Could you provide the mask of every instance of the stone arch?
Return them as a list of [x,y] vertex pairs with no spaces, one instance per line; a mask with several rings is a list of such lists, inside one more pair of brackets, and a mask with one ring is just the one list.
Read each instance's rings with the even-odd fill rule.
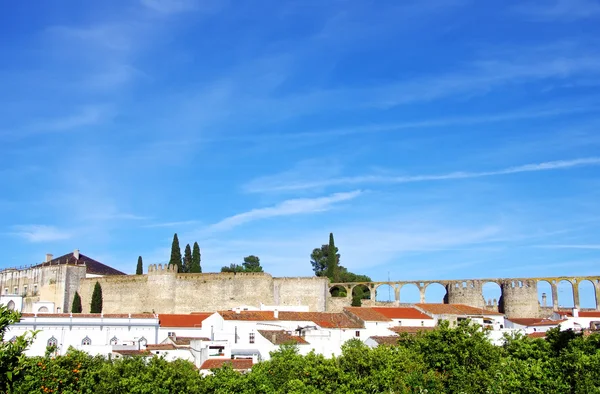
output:
[[[553,294],[552,290],[552,286],[550,282],[545,280],[541,280],[537,282],[538,296],[539,305],[542,307],[552,307],[554,304]],[[544,298],[544,293],[545,295],[545,301]]]
[[400,303],[420,303],[420,292],[419,288],[416,283],[406,283],[401,285],[400,292]]
[[15,310],[15,304],[13,300],[10,300],[7,305],[7,309],[10,310]]
[[361,299],[370,299],[370,291],[369,287],[365,284],[358,284],[352,287],[352,294],[353,298],[355,296],[362,290],[362,295]]
[[381,302],[390,302],[390,303],[395,301],[395,290],[393,286],[389,284],[381,284],[375,288],[376,301]]
[[596,293],[594,285],[592,281],[586,279],[582,280],[578,283],[580,308],[591,308],[595,309],[597,306]]
[[573,308],[574,306],[573,286],[571,282],[567,280],[562,280],[557,283],[558,301],[559,308]]
[[45,306],[43,306],[38,309],[38,313],[48,313],[49,311],[47,307]]
[[344,286],[340,285],[334,285],[336,286],[332,286],[329,290],[331,296],[334,297],[346,297],[347,295],[347,290]]
[[444,300],[447,299],[447,292],[446,287],[442,284],[438,282],[434,282],[426,285],[425,288],[425,303],[444,303]]
[[489,281],[482,284],[481,291],[482,296],[483,300],[485,306],[497,306],[500,304],[502,296],[502,290],[500,284],[492,281]]

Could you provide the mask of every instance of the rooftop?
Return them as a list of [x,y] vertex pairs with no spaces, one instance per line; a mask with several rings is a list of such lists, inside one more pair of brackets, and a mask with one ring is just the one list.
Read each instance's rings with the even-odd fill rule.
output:
[[478,308],[462,304],[445,304],[423,303],[419,303],[414,305],[421,310],[434,315],[450,315],[473,316],[502,316],[502,313],[487,310],[482,308]]
[[373,307],[372,309],[385,316],[391,319],[412,319],[427,320],[431,320],[432,318],[424,313],[415,308],[409,307]]
[[529,326],[552,326],[557,325],[568,320],[555,320],[536,318],[512,318],[508,320],[519,325],[531,327]]
[[355,320],[343,313],[315,312],[278,312],[278,318],[275,318],[275,313],[271,311],[240,311],[239,313],[235,311],[220,311],[219,314],[226,320],[253,321],[307,321],[312,322],[323,328],[365,328],[361,321]]
[[76,252],[67,254],[42,263],[34,266],[34,268],[39,267],[51,266],[68,264],[69,265],[85,265],[87,274],[107,276],[114,275],[127,275],[122,272],[104,264],[76,251]]
[[280,345],[292,343],[300,345],[307,344],[309,343],[303,338],[299,336],[295,336],[288,333],[282,330],[277,331],[273,330],[257,330],[261,335],[270,342],[275,345]]
[[201,322],[213,314],[211,313],[195,313],[191,314],[158,314],[159,322],[161,327],[194,328],[201,328],[202,324]]
[[209,369],[220,368],[226,365],[230,365],[234,370],[246,370],[251,369],[253,364],[252,359],[235,359],[223,358],[221,359],[211,359],[207,360],[201,365],[200,369]]
[[400,338],[399,336],[371,336],[370,338],[380,345],[397,345]]
[[421,332],[423,332],[432,331],[436,329],[436,327],[418,327],[400,326],[396,326],[398,327],[393,327],[389,328],[389,330],[399,334],[404,333],[411,334],[415,334]]

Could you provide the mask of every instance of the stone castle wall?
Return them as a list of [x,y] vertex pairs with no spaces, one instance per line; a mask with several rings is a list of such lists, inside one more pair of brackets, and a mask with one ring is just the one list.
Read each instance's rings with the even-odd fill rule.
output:
[[101,284],[103,295],[103,313],[135,313],[139,312],[174,313],[206,312],[231,309],[245,304],[257,307],[261,304],[294,306],[299,305],[308,305],[311,311],[325,311],[328,291],[328,282],[326,278],[274,278],[266,273],[227,273],[181,274],[170,268],[151,266],[147,275],[115,276],[83,279],[80,283],[80,293],[84,313],[89,311],[92,293],[97,280]]

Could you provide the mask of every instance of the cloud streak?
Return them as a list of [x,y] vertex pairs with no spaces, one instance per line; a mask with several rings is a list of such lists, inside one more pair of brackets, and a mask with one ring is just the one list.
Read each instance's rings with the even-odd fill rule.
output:
[[284,180],[276,180],[276,177],[271,177],[266,185],[258,182],[252,182],[245,189],[249,192],[255,193],[272,192],[295,191],[336,186],[342,186],[362,184],[391,184],[427,182],[466,179],[515,174],[522,173],[567,169],[575,167],[596,166],[600,165],[600,157],[589,157],[570,160],[553,161],[510,167],[493,171],[467,172],[455,172],[443,174],[429,175],[390,176],[370,175],[365,175],[350,177],[342,177],[326,179],[321,181],[296,182],[284,183]]
[[596,17],[600,17],[600,2],[593,0],[555,0],[544,3],[537,2],[528,2],[521,4],[515,8],[515,10],[536,20],[545,21],[570,21],[586,19]]
[[18,236],[32,243],[56,241],[68,239],[73,236],[69,233],[53,226],[41,225],[19,225],[13,227],[14,230],[11,234]]
[[358,190],[348,192],[336,193],[329,196],[309,199],[292,199],[284,201],[272,207],[261,208],[234,215],[224,219],[217,223],[210,226],[209,230],[214,231],[225,231],[249,222],[262,219],[285,216],[322,212],[331,209],[334,204],[354,199],[358,197],[363,191]]

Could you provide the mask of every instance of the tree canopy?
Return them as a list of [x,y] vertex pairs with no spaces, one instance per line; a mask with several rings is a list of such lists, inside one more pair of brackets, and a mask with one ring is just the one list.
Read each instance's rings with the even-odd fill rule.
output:
[[176,232],[173,237],[173,239],[171,249],[171,255],[169,263],[170,265],[179,267],[178,268],[178,272],[183,272],[182,267],[183,264],[182,259],[180,247],[178,237]]
[[189,272],[194,273],[200,273],[202,272],[201,265],[201,257],[200,250],[199,246],[197,242],[194,242],[192,254],[192,263]]
[[253,255],[249,255],[251,256],[244,257],[243,267],[245,272],[263,272],[263,269],[261,265],[260,266],[260,261],[259,257]]
[[192,264],[192,253],[191,248],[189,244],[187,244],[185,248],[184,253],[182,268],[181,272],[186,273],[187,273],[191,272]]
[[82,311],[81,297],[80,296],[78,293],[79,292],[75,292],[73,299],[71,311],[73,313],[81,313]]
[[103,303],[102,288],[98,281],[97,283],[96,281],[94,288],[90,305],[90,313],[102,313]]
[[136,270],[136,275],[142,275],[143,273],[143,265],[142,256],[139,256],[138,258]]

